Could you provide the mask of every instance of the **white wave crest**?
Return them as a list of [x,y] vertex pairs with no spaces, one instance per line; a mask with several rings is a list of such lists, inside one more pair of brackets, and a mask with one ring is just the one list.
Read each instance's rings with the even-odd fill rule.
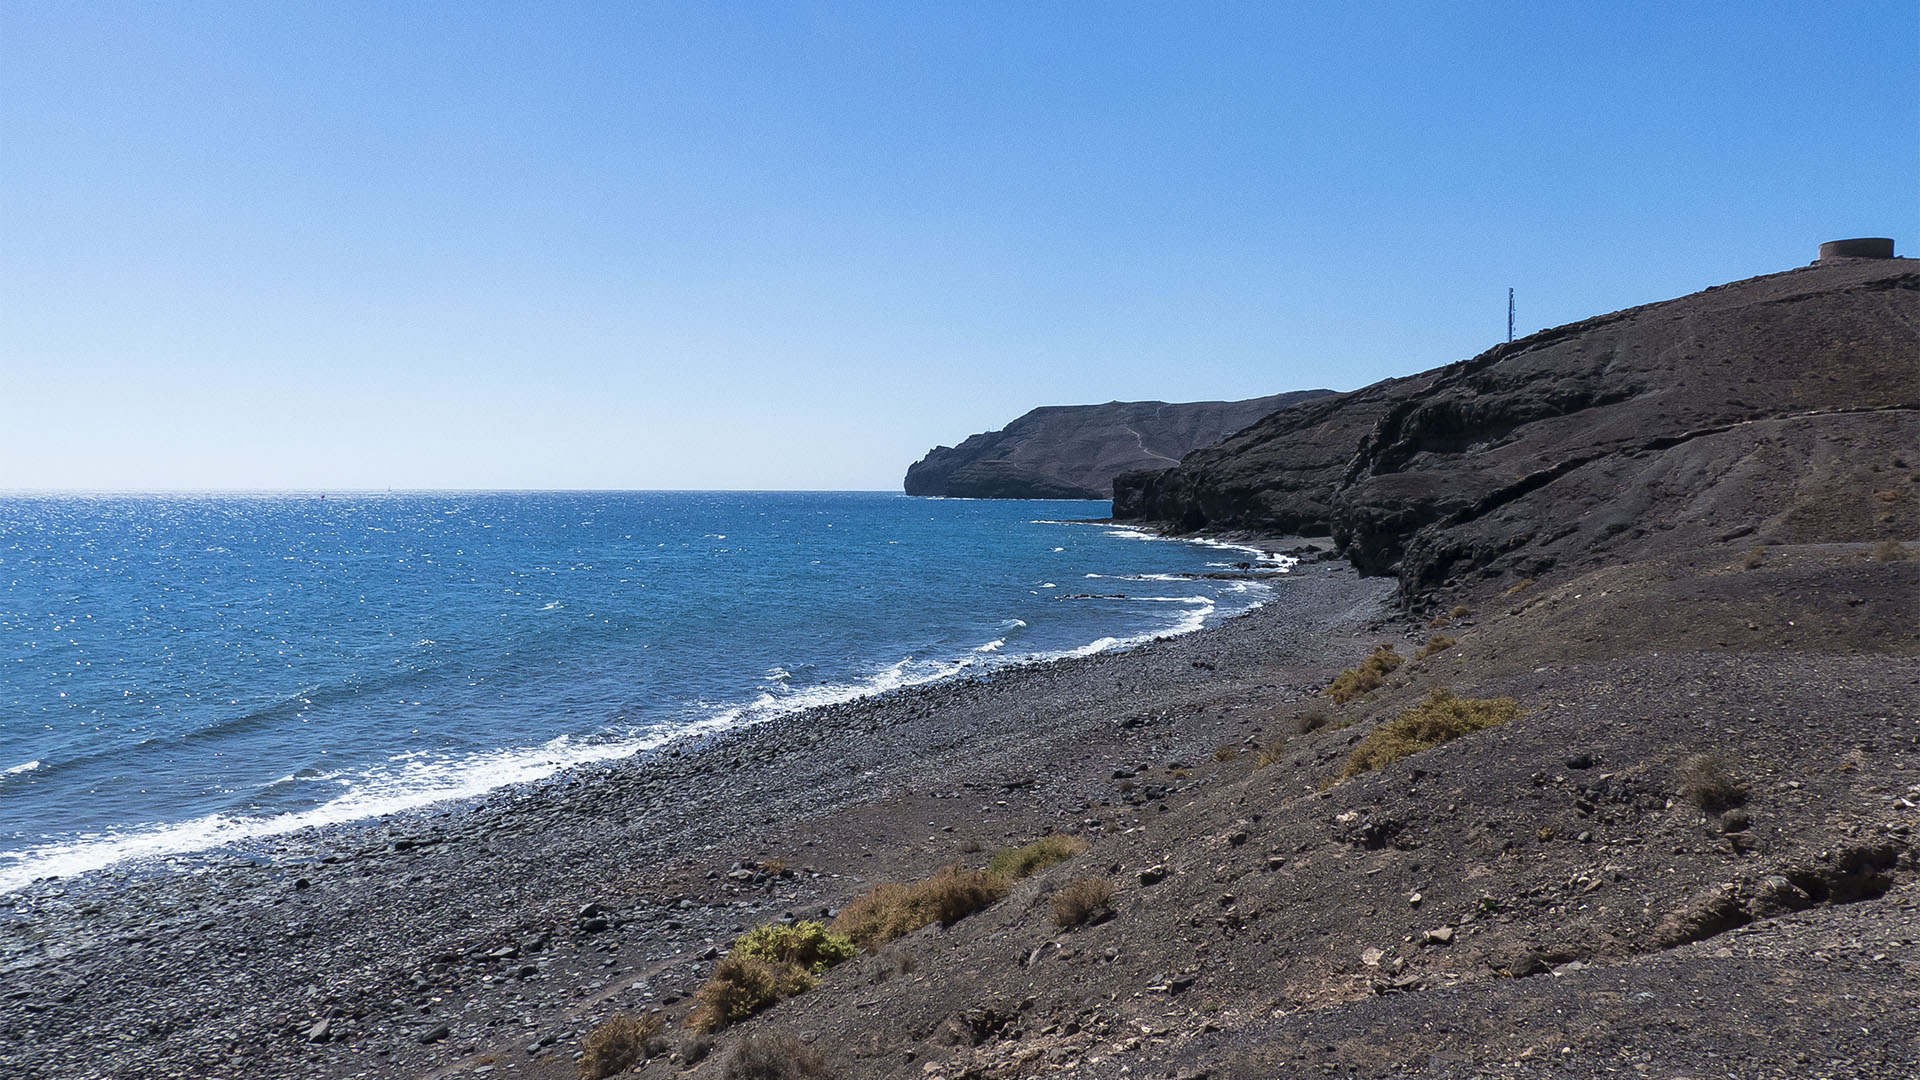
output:
[[35,759],[0,771],[0,776],[23,774],[34,771],[40,768],[42,764],[41,760]]

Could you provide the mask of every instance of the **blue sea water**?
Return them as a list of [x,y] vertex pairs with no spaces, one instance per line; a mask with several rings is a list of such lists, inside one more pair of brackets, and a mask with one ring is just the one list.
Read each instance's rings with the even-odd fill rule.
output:
[[1190,576],[1258,556],[1218,545],[1160,541],[1125,528],[1073,522],[1106,513],[1105,503],[922,500],[881,493],[450,493],[420,494],[0,497],[0,892],[42,877],[372,816],[538,779],[573,765],[631,755],[680,735],[754,722],[785,712],[1007,664],[1095,651],[1196,628],[1265,600],[1264,584]]

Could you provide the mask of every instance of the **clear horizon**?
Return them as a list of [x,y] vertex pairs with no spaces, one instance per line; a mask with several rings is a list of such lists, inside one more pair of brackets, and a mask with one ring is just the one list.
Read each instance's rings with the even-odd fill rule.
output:
[[1567,6],[1364,4],[1323,11],[1251,4],[766,4],[707,9],[604,4],[70,5],[24,1],[0,7],[0,445],[0,493],[29,494],[476,491],[895,491],[911,461],[1046,404],[1236,399],[1307,388],[1349,389],[1467,358],[1505,338],[1507,288],[1517,289],[1519,334],[1808,263],[1822,240],[1893,235],[1902,255],[1920,246],[1920,8],[1910,3]]

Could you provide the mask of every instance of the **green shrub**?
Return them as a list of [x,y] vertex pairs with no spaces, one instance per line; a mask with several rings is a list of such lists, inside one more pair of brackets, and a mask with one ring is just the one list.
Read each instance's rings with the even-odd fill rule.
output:
[[857,955],[857,946],[846,937],[833,934],[819,921],[801,921],[790,926],[776,923],[765,924],[755,927],[736,941],[732,949],[735,955],[749,956],[776,963],[792,963],[817,975]]
[[649,1056],[648,1044],[659,1035],[664,1025],[664,1018],[657,1013],[638,1015],[621,1013],[616,1015],[594,1029],[586,1039],[580,1064],[581,1076],[587,1080],[600,1080],[626,1070]]
[[1372,692],[1384,684],[1385,676],[1400,666],[1404,661],[1390,644],[1382,644],[1358,667],[1343,670],[1326,688],[1325,693],[1339,705]]
[[1445,688],[1431,690],[1426,702],[1407,710],[1369,735],[1354,749],[1338,779],[1344,780],[1381,767],[1441,743],[1515,719],[1523,713],[1512,698],[1482,699],[1461,699]]
[[1084,924],[1102,912],[1108,911],[1113,891],[1111,883],[1104,877],[1086,877],[1076,879],[1053,896],[1050,903],[1052,920],[1059,928],[1068,929]]
[[1018,880],[1066,860],[1086,850],[1087,843],[1079,837],[1055,833],[1020,847],[1002,849],[994,854],[988,863],[987,872],[1010,880]]

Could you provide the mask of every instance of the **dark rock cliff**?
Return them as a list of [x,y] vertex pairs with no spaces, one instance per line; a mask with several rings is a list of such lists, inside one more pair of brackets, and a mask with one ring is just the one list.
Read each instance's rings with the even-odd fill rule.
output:
[[1309,390],[1233,402],[1113,402],[1099,405],[1053,406],[1034,409],[998,431],[973,435],[956,447],[937,447],[907,470],[904,487],[907,495],[979,498],[1052,498],[1109,499],[1114,476],[1126,471],[1175,463],[1194,448],[1210,445],[1276,411],[1332,392]]
[[1115,482],[1114,517],[1156,523],[1176,531],[1255,530],[1330,536],[1367,573],[1398,573],[1405,596],[1478,578],[1536,575],[1558,565],[1582,567],[1749,536],[1754,544],[1911,538],[1920,528],[1920,262],[1864,259],[1826,262],[1553,328],[1446,367],[1313,402],[1276,414],[1166,470],[1125,474]]

